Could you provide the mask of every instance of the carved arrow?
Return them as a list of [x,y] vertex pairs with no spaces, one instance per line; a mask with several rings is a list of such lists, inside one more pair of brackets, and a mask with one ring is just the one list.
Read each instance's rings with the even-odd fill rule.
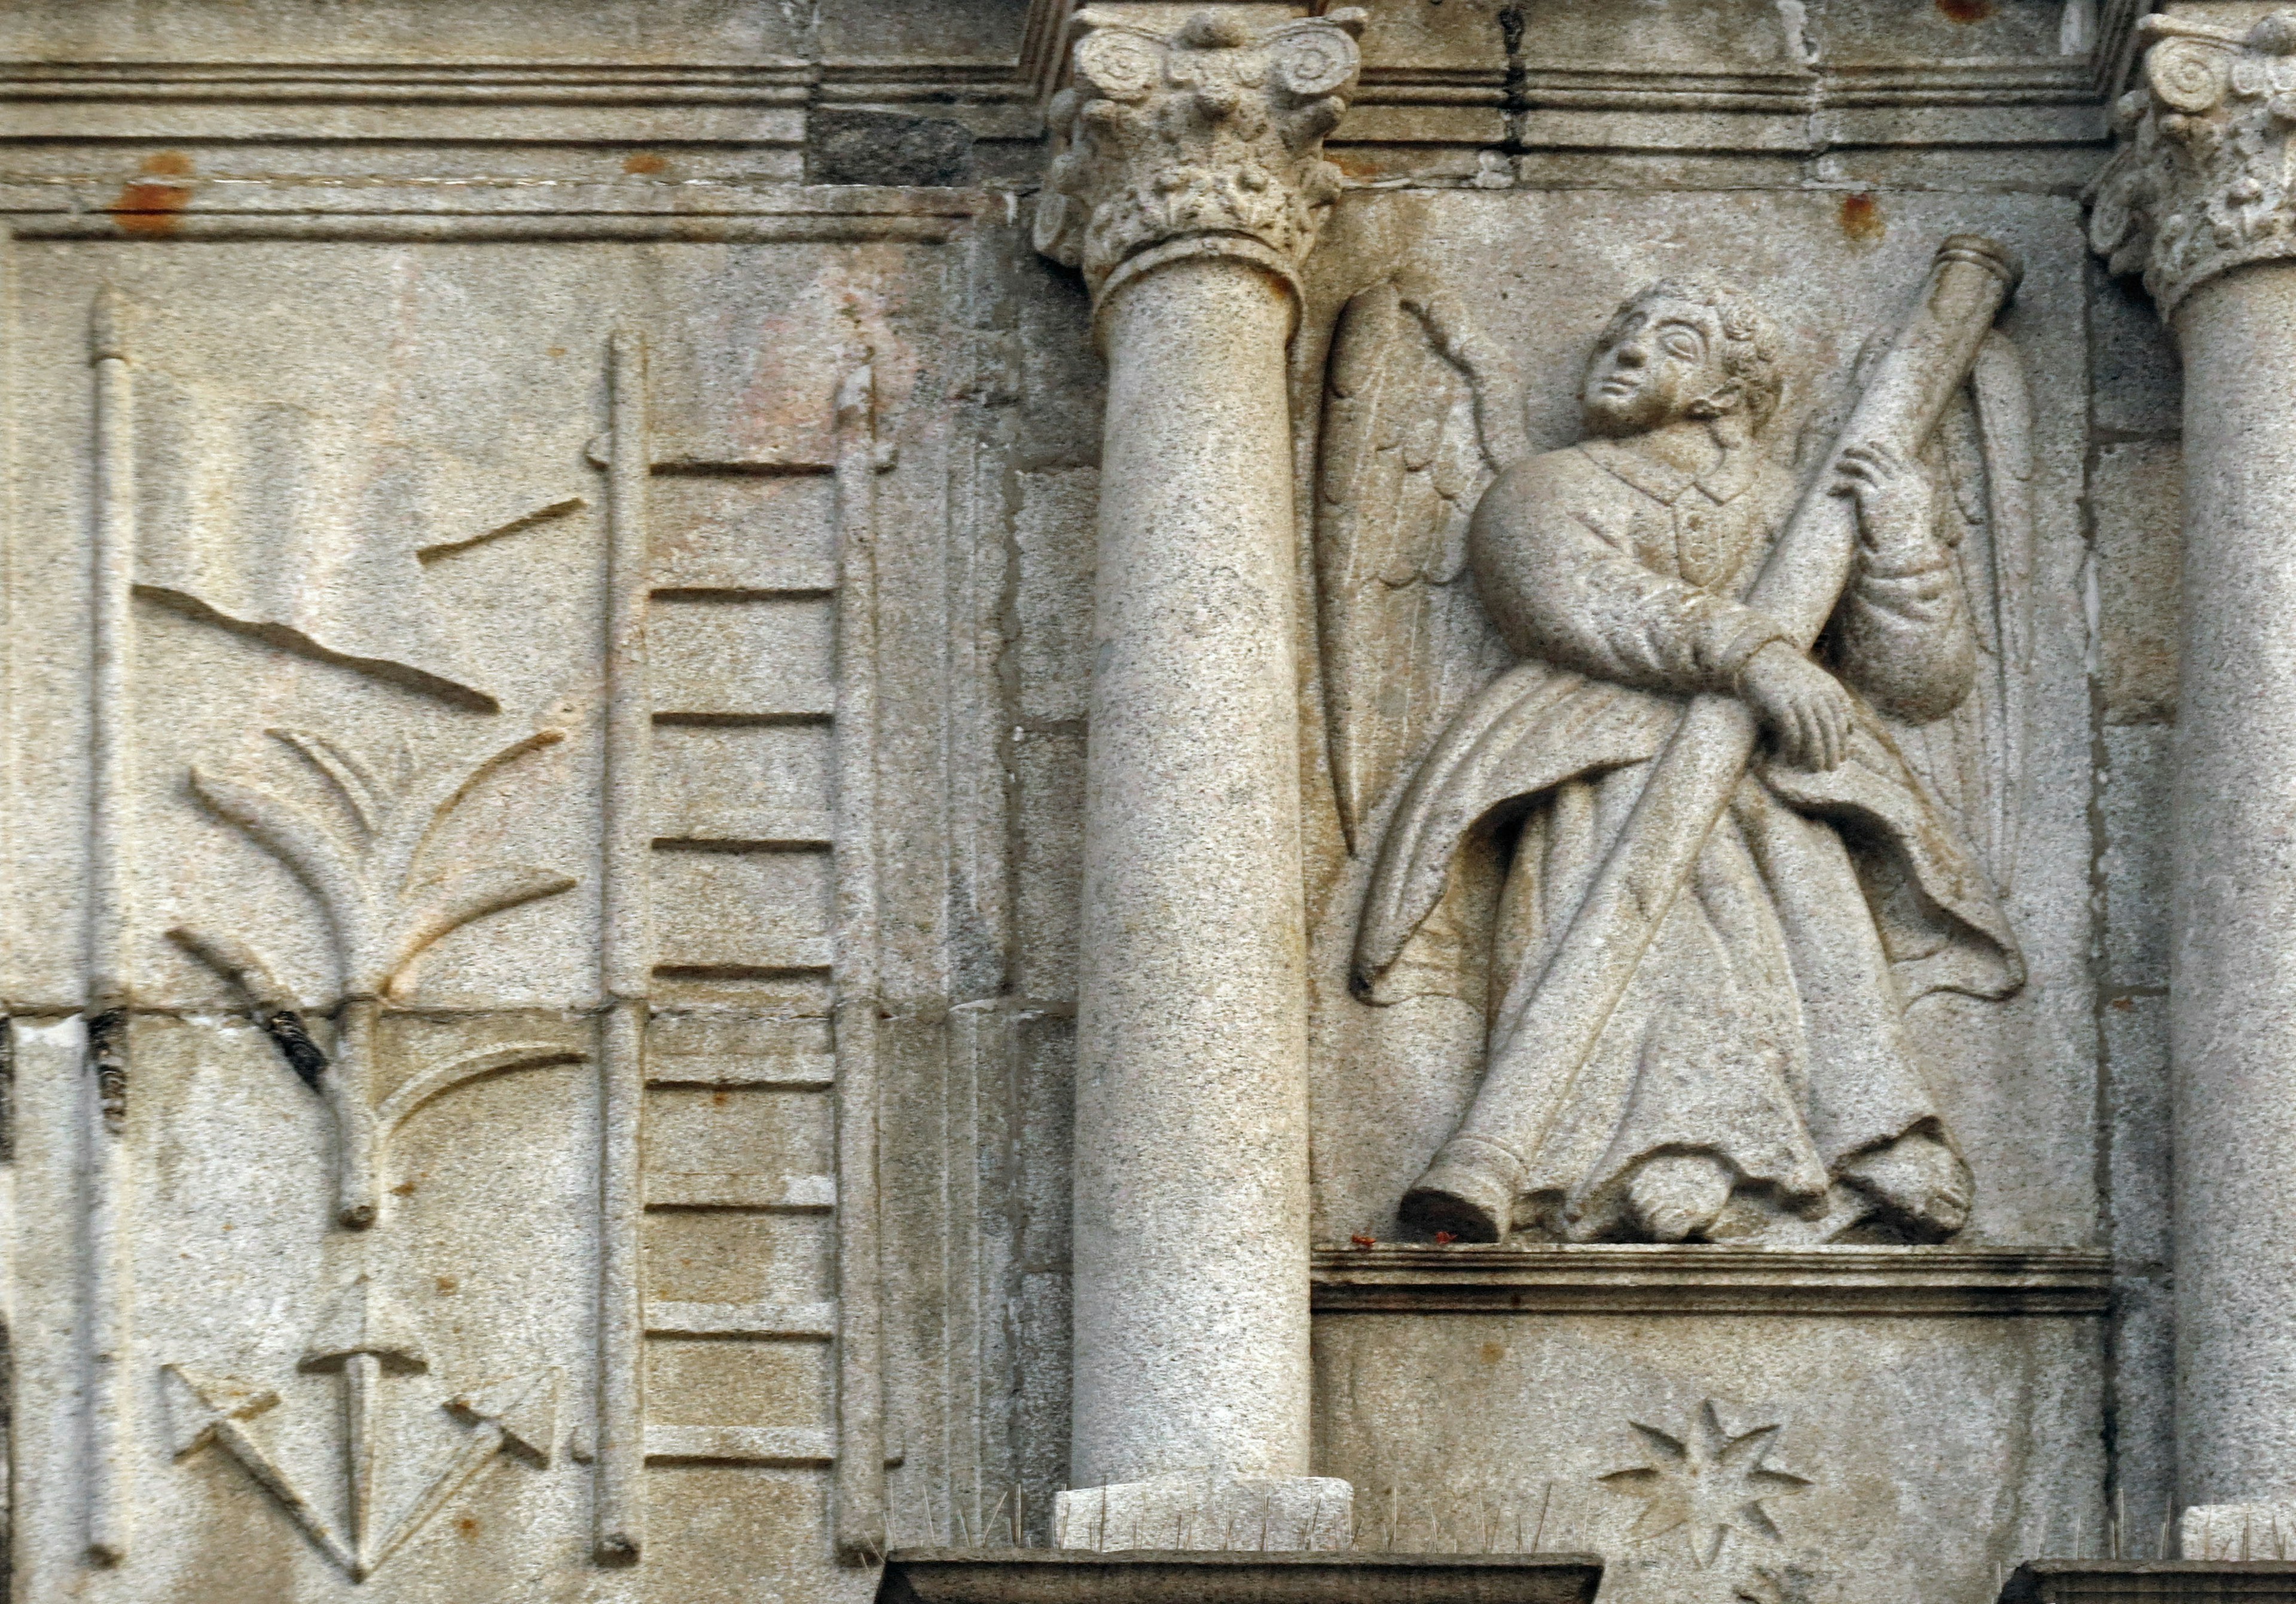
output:
[[476,1428],[375,1550],[367,1566],[378,1568],[499,1454],[520,1458],[545,1469],[555,1453],[559,1432],[559,1370],[550,1370],[498,1380],[448,1401],[447,1410]]
[[299,1368],[310,1372],[334,1372],[343,1375],[346,1389],[346,1444],[350,1490],[349,1514],[354,1559],[348,1567],[355,1580],[362,1580],[381,1562],[372,1545],[381,1376],[386,1370],[398,1374],[417,1374],[429,1368],[417,1343],[401,1326],[385,1300],[363,1273],[340,1292],[313,1334]]
[[353,1554],[324,1518],[310,1504],[242,1424],[278,1405],[278,1393],[169,1364],[162,1371],[174,1458],[179,1462],[211,1442],[221,1447],[281,1504],[291,1519],[330,1559],[356,1576],[362,1575]]

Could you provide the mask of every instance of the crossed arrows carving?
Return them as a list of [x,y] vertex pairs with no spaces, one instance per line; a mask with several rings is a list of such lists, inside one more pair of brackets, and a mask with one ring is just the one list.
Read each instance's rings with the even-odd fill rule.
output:
[[385,1526],[376,1518],[383,1418],[382,1378],[424,1373],[429,1364],[417,1342],[364,1274],[342,1290],[314,1331],[299,1369],[343,1378],[348,1539],[301,1492],[247,1426],[282,1402],[276,1391],[171,1364],[162,1367],[173,1451],[178,1463],[211,1444],[232,1456],[320,1551],[357,1582],[365,1580],[415,1534],[500,1454],[546,1469],[558,1452],[560,1372],[550,1368],[503,1378],[448,1400],[444,1407],[469,1429],[455,1450],[396,1521]]

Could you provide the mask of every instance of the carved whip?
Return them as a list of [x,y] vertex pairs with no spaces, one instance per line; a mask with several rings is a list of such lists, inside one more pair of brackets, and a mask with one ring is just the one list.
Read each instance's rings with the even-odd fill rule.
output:
[[[1754,714],[1737,696],[1709,693],[1694,696],[1653,767],[1622,831],[1509,1037],[1535,1047],[1497,1057],[1463,1124],[1404,1204],[1405,1219],[1485,1240],[1504,1239],[1518,1183],[1609,1021],[1751,761],[1759,732]],[[1808,650],[1825,626],[1849,577],[1858,527],[1855,498],[1833,493],[1833,465],[1853,445],[1890,442],[1911,453],[1924,442],[1970,372],[1982,341],[2021,275],[2013,255],[1985,236],[1950,236],[1939,249],[1916,308],[1880,364],[1762,568],[1745,601],[1776,621],[1798,649]],[[1561,1079],[1566,1090],[1530,1119],[1523,1114],[1538,1085]]]

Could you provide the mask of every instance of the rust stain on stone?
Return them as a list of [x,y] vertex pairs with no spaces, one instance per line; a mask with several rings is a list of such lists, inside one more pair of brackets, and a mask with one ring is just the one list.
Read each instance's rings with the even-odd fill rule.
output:
[[659,154],[641,152],[627,156],[623,164],[624,173],[633,175],[650,175],[662,172],[667,167],[666,159]]
[[147,175],[185,177],[193,173],[193,162],[190,155],[181,151],[168,150],[155,152],[144,159],[139,167],[139,171]]
[[1937,9],[1950,21],[1961,24],[1970,24],[1986,21],[1994,15],[1997,8],[1997,0],[1935,0]]
[[110,211],[117,226],[126,233],[143,234],[166,234],[176,229],[178,215],[189,201],[192,191],[186,185],[135,179],[124,185]]
[[1874,194],[1862,193],[1845,196],[1840,205],[1839,222],[1841,231],[1848,239],[1863,243],[1881,240],[1886,233],[1887,225]]

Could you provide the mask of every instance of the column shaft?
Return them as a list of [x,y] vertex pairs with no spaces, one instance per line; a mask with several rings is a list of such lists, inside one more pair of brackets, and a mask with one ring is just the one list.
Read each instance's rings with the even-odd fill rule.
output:
[[2174,319],[2185,359],[2185,616],[2177,777],[2171,1010],[2177,1195],[2177,1406],[2184,1501],[2196,1505],[2296,1499],[2296,1260],[2284,1241],[2296,1216],[2296,262],[2239,267],[2194,290]]
[[1304,1476],[1308,1465],[1308,1309],[1306,1028],[1291,443],[1285,377],[1290,292],[1267,269],[1223,257],[1183,259],[1119,287],[1102,314],[1110,371],[1100,514],[1086,832],[1075,1166],[1073,1482],[1088,1487],[1214,1464],[1257,1475]]

